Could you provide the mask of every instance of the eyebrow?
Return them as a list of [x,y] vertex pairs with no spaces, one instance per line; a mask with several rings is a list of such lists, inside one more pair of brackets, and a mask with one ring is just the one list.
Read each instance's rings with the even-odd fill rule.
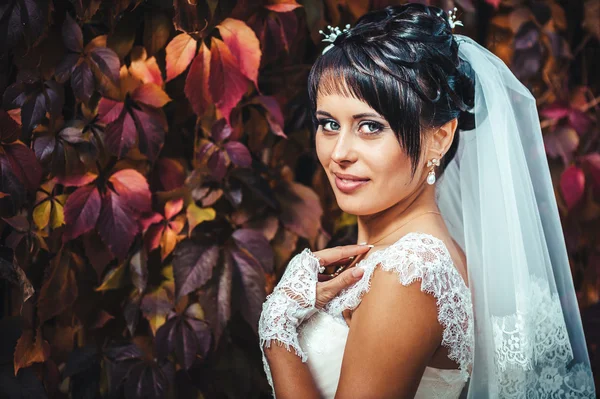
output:
[[[358,119],[366,117],[375,117],[385,119],[381,115],[374,113],[362,113],[358,114],[352,115],[353,119]],[[318,115],[322,115],[327,116],[331,118],[334,118],[331,114],[325,111],[319,110],[317,110],[316,113]]]

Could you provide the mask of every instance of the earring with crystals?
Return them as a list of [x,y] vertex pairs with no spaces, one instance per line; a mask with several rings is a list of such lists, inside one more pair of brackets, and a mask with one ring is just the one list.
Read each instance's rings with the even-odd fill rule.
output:
[[436,158],[432,158],[434,159],[428,161],[427,163],[427,167],[431,167],[427,177],[427,182],[429,185],[433,185],[436,181],[436,179],[434,167],[436,166],[440,167],[440,160]]

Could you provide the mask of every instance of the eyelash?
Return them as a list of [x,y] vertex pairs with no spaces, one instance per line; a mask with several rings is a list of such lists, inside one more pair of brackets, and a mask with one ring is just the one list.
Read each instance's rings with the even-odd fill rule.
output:
[[[376,131],[371,132],[367,133],[362,133],[367,136],[368,136],[380,134],[381,132],[385,127],[385,126],[380,123],[373,121],[367,121],[362,123],[359,126],[359,128],[366,125],[371,125],[375,127]],[[317,124],[327,131],[331,131],[332,130],[325,129],[325,125],[328,123],[332,122],[339,125],[335,120],[329,119],[317,119]]]

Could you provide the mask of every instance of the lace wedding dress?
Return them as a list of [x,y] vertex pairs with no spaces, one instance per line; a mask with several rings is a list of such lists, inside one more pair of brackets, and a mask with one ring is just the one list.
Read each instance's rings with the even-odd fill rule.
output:
[[[298,325],[296,337],[292,331],[282,339],[288,348],[292,347],[307,364],[323,398],[333,398],[337,389],[345,346],[349,329],[341,313],[346,309],[355,309],[369,289],[371,278],[376,267],[395,272],[401,285],[420,284],[422,292],[435,296],[438,308],[438,319],[443,328],[443,338],[442,345],[448,348],[448,357],[458,363],[459,369],[448,369],[426,368],[415,397],[420,398],[458,398],[469,376],[473,360],[474,337],[473,316],[470,290],[454,266],[448,250],[441,240],[428,234],[414,232],[406,235],[387,248],[376,251],[355,266],[365,270],[361,280],[342,291],[321,310],[316,310]],[[313,293],[307,293],[303,281],[294,281],[293,276],[302,276],[303,272],[282,277],[282,282],[288,297],[304,298],[297,303],[305,304]],[[261,348],[265,341],[269,347],[269,334],[265,334],[272,326],[266,325],[261,315]],[[281,312],[282,316],[286,311],[280,306],[265,306],[262,311]],[[310,251],[306,250],[297,256],[296,261],[300,262],[311,257]],[[269,383],[273,386],[269,365],[263,355],[264,366]],[[277,330],[287,330],[281,324]],[[290,262],[290,267],[299,266]]]

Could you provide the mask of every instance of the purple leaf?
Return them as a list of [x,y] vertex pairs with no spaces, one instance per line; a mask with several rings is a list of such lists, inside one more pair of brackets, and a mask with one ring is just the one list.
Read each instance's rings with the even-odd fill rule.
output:
[[227,171],[226,159],[222,151],[217,150],[213,152],[208,162],[208,166],[212,174],[215,179],[220,180],[224,177]]
[[43,93],[40,92],[27,100],[23,106],[21,112],[22,125],[25,132],[30,132],[40,123],[46,112],[46,98]]
[[515,50],[522,50],[531,49],[535,46],[539,45],[539,38],[540,34],[536,26],[533,22],[526,22],[520,27],[515,36],[514,46]]
[[207,246],[197,244],[190,240],[187,240],[180,243],[176,248],[173,263],[173,269],[175,281],[176,295],[179,298],[203,286],[211,277],[219,256],[219,250],[218,246]]
[[116,84],[119,80],[119,75],[120,63],[119,58],[116,53],[112,50],[108,48],[102,47],[96,47],[91,51],[90,55],[93,62],[95,62],[99,69],[102,74],[108,76]]
[[241,277],[244,293],[240,303],[242,315],[254,331],[257,334],[258,322],[262,309],[262,305],[266,297],[265,286],[265,277],[263,269],[258,265],[256,261],[248,257],[238,250],[231,250],[230,253],[237,265],[237,269]]
[[98,189],[93,185],[87,185],[79,188],[69,196],[64,207],[65,223],[65,231],[63,235],[63,241],[67,241],[73,239],[94,228],[100,213],[101,203],[101,198]]
[[81,53],[83,49],[83,35],[81,29],[78,24],[74,21],[67,12],[62,28],[62,35],[64,44],[67,49],[75,53]]
[[252,158],[250,153],[247,147],[243,144],[239,142],[235,141],[231,141],[226,143],[224,147],[232,162],[237,165],[243,167],[250,167],[252,163]]
[[56,119],[62,112],[63,107],[64,103],[64,90],[62,85],[57,82],[52,80],[49,80],[44,83],[44,92],[46,96],[46,110],[50,113],[52,118]]
[[570,107],[566,104],[558,102],[556,102],[540,110],[540,115],[545,118],[552,119],[560,119],[568,116],[570,111]]
[[109,190],[106,193],[102,201],[102,209],[98,220],[97,229],[100,236],[107,245],[111,252],[120,259],[125,258],[132,243],[134,238],[138,232],[138,225],[127,205],[120,196]]
[[71,84],[75,94],[75,96],[86,104],[88,103],[90,98],[93,93],[95,85],[93,74],[87,62],[81,62],[73,71],[71,77]]
[[221,334],[231,317],[232,286],[233,260],[230,254],[226,253],[224,257],[223,268],[222,273],[219,279],[217,298],[217,323],[214,323],[216,346],[218,344]]
[[273,273],[273,251],[269,242],[261,232],[250,229],[237,229],[232,235],[232,237],[239,248],[245,251],[257,260],[262,266],[266,273]]
[[73,69],[77,63],[80,57],[80,54],[71,54],[66,55],[58,65],[55,70],[55,76],[57,81],[62,84],[66,82],[70,76]]
[[9,86],[5,91],[3,95],[3,104],[6,109],[11,109],[18,108],[22,107],[27,99],[26,87],[24,83],[18,82]]
[[134,121],[129,112],[124,109],[118,119],[107,125],[105,132],[105,139],[106,145],[110,151],[120,157],[125,156],[131,147],[135,144],[137,131]]
[[221,142],[230,137],[232,133],[232,128],[223,117],[216,122],[214,124],[211,129],[211,136],[215,142]]
[[166,121],[162,110],[141,104],[139,104],[141,110],[133,109],[133,116],[136,123],[138,135],[138,145],[140,150],[143,154],[147,155],[149,159],[153,161],[157,158],[165,140],[165,129]]

